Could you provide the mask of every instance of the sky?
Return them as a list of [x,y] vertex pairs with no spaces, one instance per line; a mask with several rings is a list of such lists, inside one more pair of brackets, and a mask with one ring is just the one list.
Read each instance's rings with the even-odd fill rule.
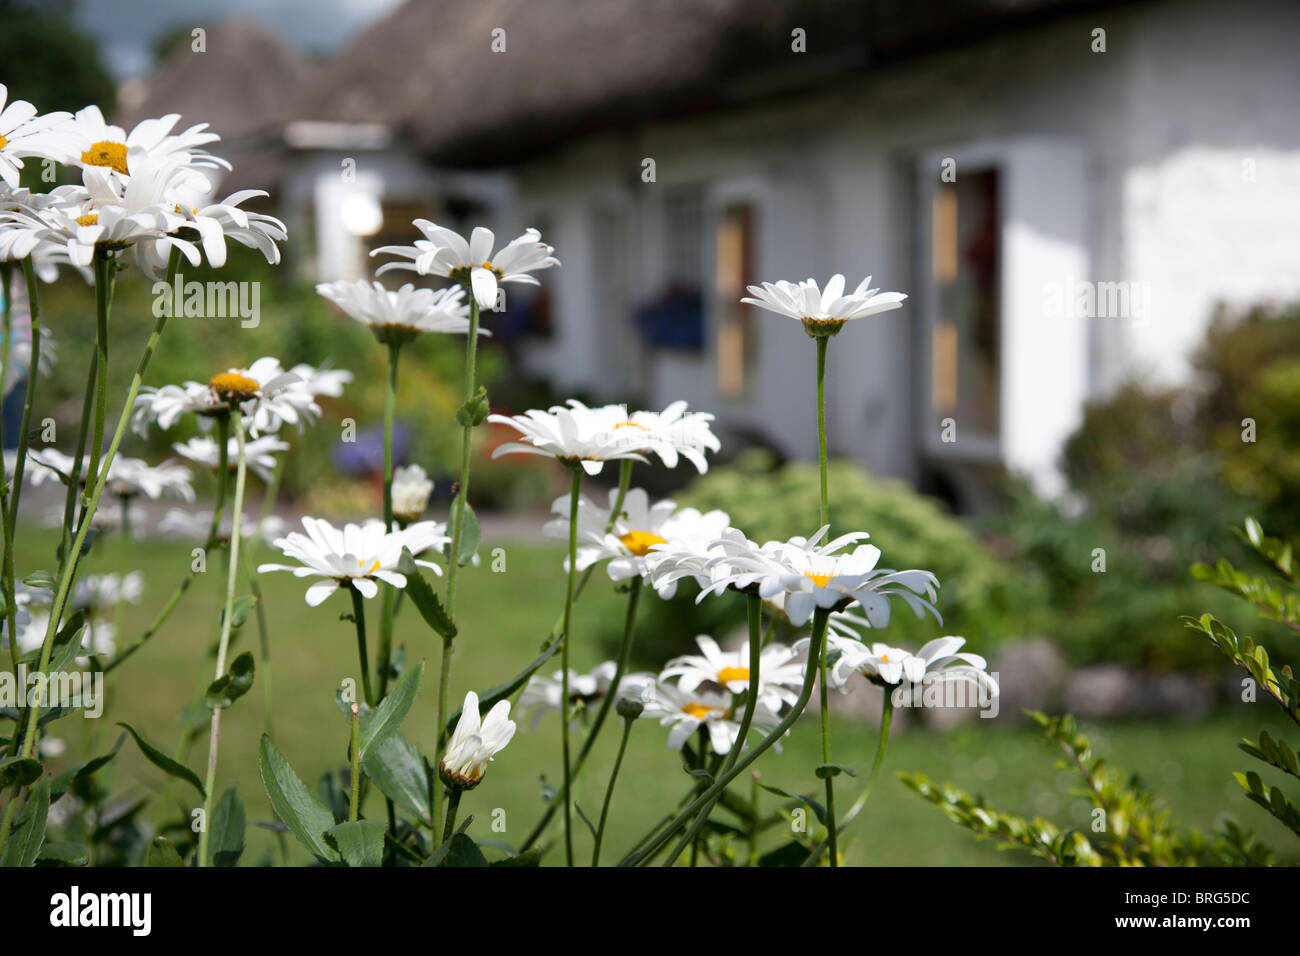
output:
[[329,51],[344,43],[349,37],[398,5],[402,0],[80,0],[76,15],[83,28],[103,44],[107,66],[119,80],[147,73],[151,66],[150,41],[162,31],[179,23],[199,24],[239,16],[255,17],[268,24],[289,42],[306,50]]

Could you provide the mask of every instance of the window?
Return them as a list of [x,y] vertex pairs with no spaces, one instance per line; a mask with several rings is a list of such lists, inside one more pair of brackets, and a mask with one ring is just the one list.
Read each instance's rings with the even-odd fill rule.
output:
[[936,421],[952,417],[966,433],[995,441],[999,436],[999,412],[1001,396],[1001,259],[999,173],[992,168],[974,172],[963,169],[956,182],[940,184],[931,195],[930,224],[930,279],[932,286],[930,337],[930,406]]
[[752,310],[740,302],[753,278],[755,213],[750,203],[732,203],[723,207],[718,218],[714,236],[714,259],[715,265],[714,288],[718,306],[718,318],[716,342],[717,378],[719,395],[725,399],[736,399],[742,396],[746,383],[746,371],[753,361],[754,337]]

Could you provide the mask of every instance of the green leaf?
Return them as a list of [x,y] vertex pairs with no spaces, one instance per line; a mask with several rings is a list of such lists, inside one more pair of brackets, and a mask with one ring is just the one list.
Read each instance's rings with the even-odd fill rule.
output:
[[15,785],[25,787],[39,778],[42,772],[42,766],[38,760],[19,756],[12,756],[0,759],[0,789]]
[[336,824],[330,812],[315,799],[266,734],[261,739],[259,767],[266,791],[276,813],[300,841],[318,858],[327,862],[338,862],[338,852],[325,841],[324,833]]
[[211,710],[229,708],[235,700],[244,695],[253,686],[255,666],[254,658],[251,652],[244,652],[233,661],[229,672],[211,683],[205,694],[206,705]]
[[404,810],[418,817],[428,826],[432,824],[431,785],[430,770],[415,745],[399,733],[394,733],[376,747],[372,745],[361,763],[365,774],[380,790],[387,797]]
[[38,570],[30,573],[21,581],[30,587],[54,592],[56,588],[56,582],[52,573],[45,570]]
[[846,766],[838,764],[822,764],[816,768],[815,773],[818,778],[823,780],[837,776],[841,774],[846,774],[854,778],[856,775],[852,769]]
[[[522,671],[507,681],[479,694],[480,710],[489,709],[498,702],[512,695],[560,649],[561,642],[555,641],[550,645]],[[463,705],[452,714],[443,730],[440,744],[453,732],[463,710]]]
[[231,867],[235,866],[244,849],[245,830],[246,820],[244,806],[236,785],[232,785],[223,794],[212,814],[212,819],[207,822],[210,828],[209,843],[209,862],[212,867]]
[[51,787],[51,802],[57,801],[71,787],[73,783],[87,778],[112,760],[117,754],[125,740],[126,734],[119,736],[112,750],[108,753],[84,762],[65,771],[54,778]]
[[169,775],[185,781],[195,787],[201,795],[206,796],[202,782],[191,770],[160,751],[145,739],[131,726],[125,723],[117,724],[127,730],[132,736],[142,752],[149,761]]
[[812,809],[819,822],[825,823],[826,813],[825,808],[817,801],[803,794],[787,792],[775,787],[763,784],[758,784],[762,789],[784,798],[798,801],[805,804]]
[[487,860],[473,840],[464,833],[456,833],[448,844],[448,851],[444,861],[440,864],[445,867],[484,867],[488,866]]
[[83,844],[72,842],[47,842],[42,846],[37,856],[38,861],[54,862],[72,866],[86,866],[89,862],[89,851]]
[[539,867],[544,852],[543,848],[538,847],[516,855],[510,856],[500,860],[493,861],[487,864],[491,867]]
[[490,408],[490,404],[484,387],[480,385],[476,393],[459,407],[455,414],[456,421],[463,427],[467,426],[474,427],[481,425],[488,415]]
[[326,837],[336,847],[349,867],[379,867],[382,863],[386,825],[381,820],[363,820],[341,823],[326,831]]
[[[459,542],[458,563],[462,567],[469,564],[477,550],[481,535],[480,527],[473,509],[467,502],[463,505],[464,517],[464,528]],[[455,532],[457,517],[456,506],[454,505],[446,533],[451,540],[455,540]],[[444,548],[444,553],[450,561],[450,550],[451,546],[450,541]]]
[[764,854],[758,861],[758,867],[800,867],[809,856],[809,848],[798,842],[792,841]]
[[360,719],[359,738],[359,759],[364,760],[367,754],[380,745],[395,732],[409,710],[417,694],[425,663],[421,661],[418,666],[410,669],[407,673],[389,692],[382,702]]
[[151,867],[183,867],[184,863],[174,846],[164,836],[156,836],[150,845],[147,858],[147,865]]
[[596,828],[575,800],[573,805],[576,812],[582,821],[587,827],[594,839],[596,836]]
[[409,596],[428,626],[445,639],[454,639],[457,634],[457,628],[445,610],[437,595],[420,572],[408,548],[403,548],[397,570],[407,578],[407,584],[404,593]]
[[[246,622],[249,615],[257,602],[257,598],[251,595],[239,596],[232,602],[231,625],[233,630],[237,630]],[[224,625],[224,606],[219,612],[219,625]]]
[[83,643],[81,637],[85,622],[85,610],[78,610],[71,616],[66,624],[56,635],[52,646],[50,674],[60,673],[68,670],[83,650]]
[[50,779],[44,776],[29,795],[11,831],[0,856],[0,867],[30,867],[35,863],[44,840],[50,793]]

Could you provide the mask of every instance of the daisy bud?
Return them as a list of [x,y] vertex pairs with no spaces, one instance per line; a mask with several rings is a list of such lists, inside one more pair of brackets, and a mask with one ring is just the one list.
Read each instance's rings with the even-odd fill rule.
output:
[[486,718],[480,718],[478,696],[472,691],[466,694],[461,715],[439,767],[439,778],[448,789],[458,791],[472,789],[480,783],[486,771],[488,763],[508,744],[516,729],[516,724],[509,719],[510,704],[507,700],[499,701],[489,712]]
[[642,701],[636,697],[632,696],[625,696],[620,698],[616,701],[615,708],[616,712],[620,718],[629,721],[634,720],[640,717],[644,710],[644,705]]
[[423,468],[416,464],[399,468],[395,471],[391,488],[392,507],[395,518],[404,525],[419,520],[425,512],[430,495],[434,487]]

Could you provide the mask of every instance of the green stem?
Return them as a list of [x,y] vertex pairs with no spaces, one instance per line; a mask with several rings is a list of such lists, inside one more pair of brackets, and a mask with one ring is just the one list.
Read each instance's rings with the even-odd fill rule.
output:
[[458,787],[448,791],[448,802],[446,823],[443,829],[441,842],[444,843],[451,839],[455,831],[455,822],[462,793]]
[[367,705],[374,706],[369,667],[366,638],[364,610],[364,599],[359,590],[349,583],[347,588],[351,596],[353,608],[353,615],[356,631],[359,662],[361,670],[364,697]]
[[811,696],[823,650],[829,613],[828,609],[818,608],[814,613],[808,658],[806,662],[804,680],[799,696],[790,710],[769,734],[727,771],[719,774],[715,781],[665,825],[659,828],[654,836],[645,842],[642,849],[621,861],[619,866],[638,865],[651,859],[667,842],[677,830],[690,820],[711,800],[721,792],[740,774],[783,737],[803,712]]
[[[596,832],[591,867],[599,867],[599,857],[609,809],[618,775],[624,756],[632,727],[635,722],[635,718],[624,719],[624,727],[616,757],[607,786]],[[616,685],[609,696],[614,696],[617,692]]]
[[838,866],[837,827],[835,816],[834,789],[834,775],[828,771],[831,760],[828,694],[828,672],[827,655],[822,654],[820,671],[820,720],[823,766],[827,767],[825,779],[826,824],[827,834],[826,839],[830,853],[830,864],[833,869]]
[[[394,523],[392,496],[393,466],[393,440],[400,346],[400,342],[390,342],[388,346],[388,369],[384,413],[383,512],[385,528],[392,531]],[[385,586],[380,621],[378,658],[379,674],[379,701],[383,700],[387,692],[391,662],[391,650],[395,608],[395,589]]]
[[[226,663],[233,626],[233,608],[238,575],[242,512],[246,481],[246,460],[243,423],[239,409],[236,405],[230,412],[230,425],[235,435],[237,452],[235,487],[232,503],[232,522],[226,585],[220,638],[218,642],[214,680],[218,680],[226,674]],[[209,751],[205,788],[203,827],[200,834],[197,866],[208,866],[208,846],[214,789],[219,750],[221,707],[214,705],[210,722]]]
[[820,478],[820,509],[819,514],[820,526],[825,526],[829,524],[828,473],[825,404],[825,383],[826,359],[829,336],[820,336],[816,338],[817,360],[817,390],[818,424]]
[[567,866],[573,867],[571,816],[571,779],[569,705],[569,657],[572,629],[572,610],[576,577],[577,537],[577,527],[582,475],[582,469],[576,465],[572,469],[572,481],[569,508],[569,524],[568,567],[563,635],[561,649],[562,687],[561,712],[561,737],[562,743],[564,840]]
[[[747,699],[736,740],[727,756],[723,766],[723,772],[729,771],[735,764],[745,744],[756,707],[760,682],[760,666],[762,643],[761,625],[762,599],[755,591],[747,594],[749,669],[749,683]],[[687,845],[694,846],[698,836],[721,795],[721,791],[705,807],[662,865],[670,868]]]
[[[863,791],[840,822],[840,829],[847,827],[866,805],[874,782],[882,765],[889,736],[894,706],[892,697],[891,688],[885,687],[884,692],[879,737],[873,765]],[[822,852],[828,848],[829,835],[812,851],[801,866],[815,866]]]
[[351,705],[351,737],[350,760],[350,782],[349,821],[356,822],[359,818],[360,773],[359,760],[359,706],[354,700]]
[[[447,613],[454,623],[455,588],[470,475],[472,422],[468,421],[463,425],[461,471],[455,500],[452,505],[452,540],[450,545],[447,578]],[[469,293],[470,319],[466,347],[466,402],[473,398],[476,382],[476,355],[479,321],[479,307],[471,289]],[[442,730],[446,724],[446,712],[450,673],[452,642],[444,639],[440,674],[439,693],[437,705],[439,733],[440,737],[434,761],[435,765],[441,762],[443,749]],[[442,811],[442,787],[435,787],[433,805],[433,833],[438,834]]]

